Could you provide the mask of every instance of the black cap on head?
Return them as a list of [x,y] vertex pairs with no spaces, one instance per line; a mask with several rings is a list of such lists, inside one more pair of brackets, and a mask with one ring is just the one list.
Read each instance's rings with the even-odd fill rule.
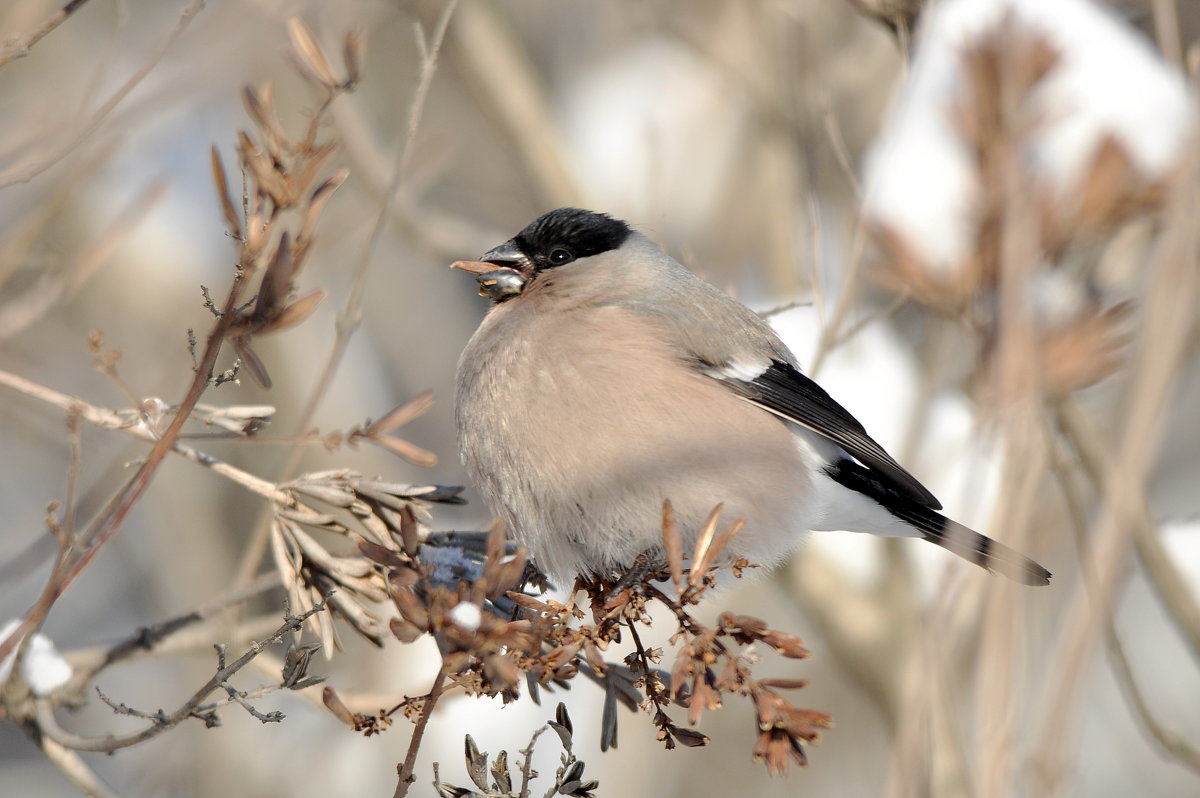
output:
[[624,222],[601,213],[575,208],[560,208],[543,215],[528,225],[512,239],[512,243],[532,261],[537,270],[563,265],[576,259],[596,255],[619,248],[632,234],[631,228]]

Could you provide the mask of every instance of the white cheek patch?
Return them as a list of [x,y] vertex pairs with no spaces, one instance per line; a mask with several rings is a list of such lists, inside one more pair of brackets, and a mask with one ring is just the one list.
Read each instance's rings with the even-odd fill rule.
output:
[[770,361],[754,362],[745,362],[733,361],[722,365],[706,368],[703,372],[708,376],[723,380],[735,379],[744,382],[751,382],[763,374],[771,365]]

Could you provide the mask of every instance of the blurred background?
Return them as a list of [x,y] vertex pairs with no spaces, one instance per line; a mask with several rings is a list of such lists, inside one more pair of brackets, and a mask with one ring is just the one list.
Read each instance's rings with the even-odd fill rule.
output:
[[[349,429],[430,388],[437,404],[402,434],[440,457],[433,468],[417,468],[380,449],[310,446],[291,475],[286,441],[192,441],[193,445],[266,480],[339,467],[410,484],[462,484],[453,428],[454,362],[487,308],[469,276],[445,268],[502,242],[544,211],[570,204],[625,218],[689,267],[760,311],[785,308],[771,318],[808,370],[963,521],[1029,553],[1056,574],[1049,589],[1015,588],[916,541],[882,542],[843,533],[813,535],[790,565],[713,599],[702,613],[747,612],[806,639],[810,661],[764,661],[759,672],[811,682],[792,699],[837,719],[804,768],[773,779],[752,758],[753,712],[736,701],[703,719],[712,747],[663,752],[646,717],[623,714],[618,750],[598,752],[600,690],[583,682],[536,705],[453,697],[432,722],[412,794],[429,795],[434,760],[444,780],[463,785],[462,735],[514,757],[562,698],[572,710],[579,755],[602,795],[968,795],[1193,796],[1200,793],[1200,388],[1191,140],[1167,169],[1124,185],[1106,212],[1055,220],[1054,236],[1020,237],[1020,208],[1049,206],[1036,182],[1005,181],[1009,213],[947,284],[886,217],[864,218],[865,166],[911,69],[908,5],[842,0],[758,0],[343,2],[90,0],[19,58],[12,45],[57,11],[56,2],[9,0],[0,11],[6,55],[0,85],[0,370],[116,410],[131,405],[116,382],[96,371],[88,334],[99,329],[133,395],[178,403],[193,375],[186,330],[208,330],[201,285],[223,297],[237,261],[211,178],[209,146],[220,149],[237,196],[236,131],[249,128],[241,88],[271,82],[283,126],[298,136],[321,100],[291,57],[287,19],[300,16],[335,63],[346,33],[362,29],[367,47],[358,90],[336,99],[320,134],[351,174],[328,205],[298,284],[329,296],[302,326],[254,341],[275,382],[267,391],[246,377],[205,394],[209,404],[276,406],[268,437]],[[264,505],[244,488],[180,458],[169,458],[118,534],[56,606],[42,630],[66,653],[104,645],[199,605],[233,585]],[[119,795],[387,794],[408,741],[406,724],[364,740],[319,707],[318,689],[262,699],[288,719],[268,726],[231,707],[216,730],[195,721],[113,756],[85,755],[85,763]],[[65,412],[0,386],[0,622],[25,613],[50,571],[45,507],[66,494],[70,456]],[[426,691],[437,664],[428,642],[374,648],[346,631],[343,651],[312,668],[366,712]],[[104,672],[97,683],[109,698],[146,710],[176,707],[213,673],[213,642],[238,643],[234,622],[187,653],[139,660]],[[1111,18],[1186,71],[1197,62],[1200,9],[1191,2],[1121,2]],[[96,514],[148,446],[129,435],[83,426],[78,517]],[[20,728],[0,723],[0,781],[9,795],[79,794]],[[303,414],[357,275],[365,274],[361,321],[310,423]],[[115,714],[90,694],[86,707],[57,713],[62,726],[91,736],[141,726]],[[479,529],[491,519],[470,488],[467,507],[434,508],[434,529]],[[1013,306],[1072,307],[1065,322],[1023,326]],[[913,196],[940,172],[914,165]],[[246,690],[273,677],[247,669],[236,680]],[[558,755],[546,742],[534,760],[552,772]],[[1014,305],[1013,253],[1027,252]],[[257,608],[279,607],[279,590]]]

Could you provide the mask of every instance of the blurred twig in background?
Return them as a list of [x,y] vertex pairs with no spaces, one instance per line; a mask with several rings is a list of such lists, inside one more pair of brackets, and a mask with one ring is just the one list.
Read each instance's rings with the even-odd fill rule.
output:
[[[0,129],[0,442],[1,614],[15,618],[0,645],[17,651],[0,692],[6,788],[49,795],[63,777],[89,795],[143,794],[192,784],[196,793],[382,794],[426,791],[432,760],[439,794],[834,794],[841,795],[1196,794],[1200,695],[1198,317],[1193,87],[1200,60],[1200,8],[1170,0],[1101,6],[1093,0],[892,2],[669,0],[357,3],[100,3],[17,0],[0,9],[0,99],[10,123]],[[817,536],[782,576],[691,603],[653,581],[586,616],[568,597],[509,594],[499,583],[535,577],[493,536],[435,530],[488,526],[485,508],[462,508],[447,397],[457,355],[483,308],[444,262],[477,255],[541,212],[572,203],[627,217],[700,272],[763,309],[821,382],[953,508],[997,538],[1023,544],[1056,573],[1050,589],[1030,595],[900,542]],[[803,702],[838,718],[819,749],[799,748],[825,717],[775,701],[798,671],[769,644],[758,616],[806,638]],[[814,766],[773,780],[751,759],[747,719],[771,769],[809,756]],[[161,728],[157,706],[176,725],[114,758],[82,753]],[[234,166],[208,151],[250,117]],[[261,684],[233,685],[227,667],[249,653]],[[400,725],[377,742],[344,733],[318,705],[365,732]],[[709,713],[721,695],[750,695],[753,708]],[[563,700],[553,722],[519,692]],[[652,723],[617,726],[618,711],[642,705]],[[312,685],[319,651],[328,656],[329,691]],[[563,753],[552,752],[533,729],[554,729]],[[214,669],[213,644],[238,654]],[[223,202],[212,209],[212,163]]]

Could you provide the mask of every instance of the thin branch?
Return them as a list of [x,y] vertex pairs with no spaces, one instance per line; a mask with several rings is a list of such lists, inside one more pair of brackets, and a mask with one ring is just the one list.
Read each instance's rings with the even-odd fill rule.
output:
[[[1134,545],[1149,581],[1178,631],[1190,648],[1194,657],[1200,662],[1200,606],[1196,602],[1186,580],[1164,548],[1155,524],[1144,502],[1137,507],[1133,521]],[[1068,399],[1060,403],[1054,410],[1058,428],[1070,443],[1098,493],[1103,494],[1105,469],[1115,456],[1106,449],[1095,425],[1077,405]]]
[[1180,68],[1184,67],[1177,6],[1177,0],[1152,0],[1155,36],[1158,45],[1167,61],[1173,65]]
[[528,798],[530,794],[531,780],[535,773],[532,769],[532,758],[535,745],[538,739],[543,733],[549,729],[549,725],[543,725],[536,730],[532,735],[527,746],[519,751],[524,757],[521,768],[522,781],[519,794],[520,798]]
[[205,0],[193,0],[181,13],[178,22],[159,49],[87,120],[66,143],[52,148],[51,152],[30,164],[20,165],[0,175],[0,188],[29,181],[51,167],[71,152],[98,129],[108,116],[141,82],[155,67],[184,31],[193,18],[204,8]]
[[68,467],[64,518],[62,526],[65,535],[69,538],[74,535],[79,491],[79,476],[82,465],[82,439],[80,429],[80,417],[77,412],[68,411],[67,423],[68,431],[68,437],[71,453],[70,463]]
[[125,639],[111,646],[72,652],[69,656],[73,666],[73,682],[81,688],[91,682],[98,673],[112,665],[143,653],[158,649],[161,643],[181,630],[209,619],[228,608],[245,602],[281,584],[281,577],[276,570],[261,575],[254,580],[208,600],[189,612],[157,624],[141,628]]
[[[1109,653],[1119,687],[1136,716],[1167,755],[1178,760],[1182,764],[1200,773],[1200,752],[1181,736],[1169,730],[1159,722],[1150,708],[1138,684],[1111,615],[1107,624],[1107,641]],[[1089,545],[1086,533],[1087,523],[1082,501],[1073,488],[1064,459],[1060,457],[1055,459],[1053,470],[1068,513],[1081,561],[1087,563],[1086,551]],[[1082,570],[1082,578],[1090,583],[1094,582],[1094,573],[1089,567]],[[1060,406],[1059,412],[1079,416],[1075,421],[1083,421],[1082,417],[1073,406],[1069,410]],[[1086,463],[1095,453],[1081,457],[1089,471],[1091,466]]]
[[861,203],[862,191],[837,114],[833,110],[828,81],[817,81],[817,99],[822,125],[839,166],[852,190],[855,198]]
[[1123,646],[1110,618],[1107,631],[1108,648],[1117,678],[1118,683],[1138,718],[1168,756],[1200,775],[1200,750],[1190,744],[1186,738],[1168,729],[1159,722],[1147,703],[1134,675]]
[[43,736],[39,741],[39,746],[46,757],[76,787],[91,798],[120,798],[119,794],[108,787],[77,753],[49,737]]
[[[151,443],[158,443],[161,438],[137,419],[114,410],[93,405],[78,397],[65,394],[15,374],[0,370],[0,386],[5,386],[31,397],[56,406],[70,413],[78,412],[81,418],[98,427],[122,432]],[[212,456],[177,442],[171,446],[171,450],[189,460],[213,471],[272,501],[290,507],[296,507],[296,501],[286,492],[279,489],[275,484],[226,463]]]
[[438,672],[429,693],[422,707],[421,713],[411,738],[404,762],[398,769],[398,779],[393,798],[404,798],[408,793],[410,786],[415,780],[414,773],[416,758],[429,721],[439,699],[444,691],[446,676],[444,666]]
[[758,315],[764,319],[769,319],[773,317],[801,307],[810,307],[814,304],[812,300],[795,300],[762,311],[758,311]]
[[1167,407],[1180,375],[1178,365],[1194,316],[1197,290],[1196,247],[1197,231],[1193,222],[1197,203],[1195,187],[1196,163],[1188,163],[1170,193],[1162,250],[1152,268],[1137,348],[1129,354],[1131,367],[1120,411],[1120,436],[1113,461],[1106,464],[1101,494],[1105,502],[1093,530],[1093,553],[1087,566],[1096,568],[1096,591],[1083,582],[1076,590],[1065,618],[1052,672],[1046,680],[1046,710],[1036,749],[1040,793],[1061,794],[1066,768],[1066,748],[1072,738],[1067,728],[1076,712],[1083,671],[1102,633],[1116,590],[1126,566],[1147,479],[1157,450]]
[[44,700],[38,700],[37,718],[40,731],[62,745],[73,750],[111,753],[119,749],[132,746],[158,735],[197,713],[209,694],[220,688],[234,675],[254,659],[268,646],[282,639],[285,634],[301,630],[307,618],[326,609],[323,601],[299,616],[288,615],[282,624],[268,637],[254,642],[237,660],[222,667],[182,706],[173,713],[157,715],[154,723],[138,732],[122,736],[86,737],[74,734],[61,728],[54,717],[52,704]]
[[228,698],[225,702],[217,702],[197,708],[199,712],[212,711],[225,704],[236,703],[244,709],[250,715],[264,724],[280,722],[285,718],[283,712],[277,711],[262,713],[250,703],[249,699],[262,697],[286,688],[281,685],[274,685],[243,693],[227,683],[220,686],[226,690]]
[[844,331],[832,336],[828,344],[829,349],[835,349],[850,340],[862,331],[873,324],[886,320],[895,314],[909,302],[911,295],[905,290],[896,295],[889,304],[871,313],[867,314],[852,324]]
[[452,41],[455,65],[468,81],[476,100],[487,118],[496,120],[513,148],[531,182],[539,203],[547,207],[579,205],[582,193],[572,172],[570,159],[542,81],[529,62],[528,55],[503,13],[504,5],[491,3],[466,3],[458,16]]
[[370,263],[387,224],[391,220],[393,206],[412,156],[418,131],[449,23],[458,4],[458,0],[452,0],[446,4],[435,28],[432,41],[425,55],[412,102],[404,142],[370,237],[357,265],[351,290],[335,324],[336,337],[333,348],[297,422],[296,429],[302,430],[307,428],[318,406],[332,382],[332,377],[343,357],[349,341],[362,320],[362,305]]
[[28,56],[32,47],[63,23],[76,11],[85,4],[88,0],[70,0],[63,7],[48,17],[36,28],[30,33],[23,36],[19,36],[5,44],[4,50],[0,55],[0,68],[4,68],[10,61]]
[[822,330],[815,356],[809,366],[809,374],[815,377],[830,352],[845,340],[840,331],[857,298],[867,243],[867,230],[861,218],[856,222],[851,248],[848,268],[845,279],[841,286],[832,317]]

